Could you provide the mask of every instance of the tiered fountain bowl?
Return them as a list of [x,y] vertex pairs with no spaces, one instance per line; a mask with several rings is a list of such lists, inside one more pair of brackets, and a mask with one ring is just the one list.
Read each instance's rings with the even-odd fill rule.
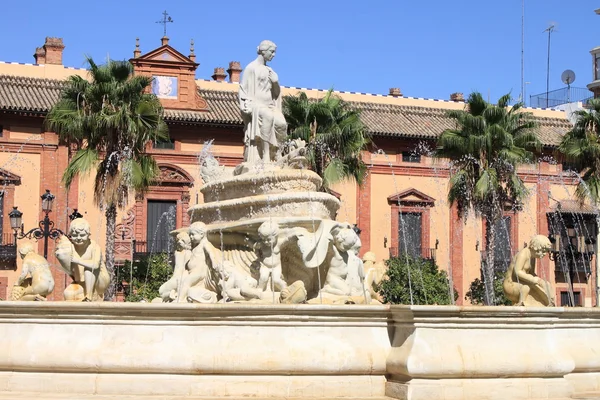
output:
[[255,233],[258,226],[266,220],[274,218],[284,225],[303,226],[310,230],[315,221],[326,219],[334,220],[341,203],[334,195],[318,191],[323,181],[315,172],[303,169],[274,169],[255,173],[248,173],[210,182],[204,185],[200,190],[204,197],[204,203],[191,207],[188,212],[192,223],[199,221],[206,223],[209,231]]

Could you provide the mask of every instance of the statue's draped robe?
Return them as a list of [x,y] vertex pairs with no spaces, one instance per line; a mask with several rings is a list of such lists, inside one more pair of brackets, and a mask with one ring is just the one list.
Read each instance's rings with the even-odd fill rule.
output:
[[[272,83],[269,78],[269,72],[271,69],[255,60],[244,69],[239,91],[239,100],[243,118],[245,135],[244,140],[245,148],[244,161],[251,162],[257,161],[258,155],[255,143],[256,137],[267,142],[276,147],[279,146],[278,135],[274,121],[276,113],[281,115],[282,104],[281,95],[281,91],[278,83]],[[270,114],[270,118],[265,118],[266,114]],[[244,111],[250,109],[250,114]]]

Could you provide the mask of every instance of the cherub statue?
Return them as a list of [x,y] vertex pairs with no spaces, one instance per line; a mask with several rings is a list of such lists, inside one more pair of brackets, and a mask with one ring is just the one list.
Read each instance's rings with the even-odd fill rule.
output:
[[261,223],[258,229],[259,240],[254,247],[260,264],[258,288],[265,291],[270,277],[275,290],[282,290],[286,288],[287,284],[284,280],[282,274],[281,250],[288,241],[307,232],[302,228],[281,228],[278,222],[271,220]]
[[66,288],[64,294],[66,301],[103,301],[105,292],[110,282],[110,276],[105,266],[102,250],[96,242],[90,239],[90,224],[85,218],[77,218],[71,222],[68,234],[70,238],[63,236],[59,239],[55,252],[61,268],[73,279],[73,283]]
[[374,252],[367,252],[362,256],[363,264],[365,272],[365,286],[369,292],[372,299],[383,303],[383,299],[381,295],[376,291],[376,288],[380,283],[382,281],[385,274],[386,268],[385,264],[381,261],[377,262],[376,256]]
[[190,225],[188,232],[192,247],[190,257],[186,265],[188,274],[183,277],[177,295],[177,302],[217,303],[217,298],[215,276],[220,260],[217,249],[208,241],[206,224],[200,222],[195,222]]
[[257,288],[258,282],[248,274],[244,274],[236,269],[235,265],[225,260],[218,268],[219,273],[221,276],[220,286],[222,287],[222,296],[225,301],[244,301],[262,298],[263,291]]
[[544,280],[535,274],[536,259],[542,259],[551,249],[551,244],[548,238],[542,235],[536,235],[531,240],[528,247],[521,249],[514,257],[506,273],[503,285],[505,295],[514,305],[525,306],[555,306],[555,301],[551,285],[548,281]]
[[188,275],[188,271],[186,269],[186,265],[190,259],[191,255],[191,241],[187,232],[179,232],[176,236],[176,249],[174,253],[175,264],[172,277],[159,288],[159,293],[163,302],[172,302],[177,300],[179,287],[180,287],[183,280]]
[[330,261],[330,265],[322,292],[344,296],[366,296],[364,285],[364,270],[362,261],[358,256],[358,251],[361,247],[356,245],[361,241],[355,231],[349,227],[335,229],[333,235],[333,256]]
[[358,256],[360,248],[360,239],[350,224],[331,221],[322,221],[316,232],[301,237],[298,244],[303,257],[304,264],[308,268],[316,268],[322,265],[329,266],[324,284],[320,291],[319,298],[310,300],[309,303],[319,302],[323,299],[330,303],[364,303],[369,304],[371,300],[370,294],[364,285],[364,269],[362,261]]
[[22,268],[22,272],[18,278],[11,292],[11,300],[32,301],[46,301],[48,295],[54,290],[54,280],[46,259],[35,252],[32,242],[26,242],[19,247],[19,253],[23,261]]

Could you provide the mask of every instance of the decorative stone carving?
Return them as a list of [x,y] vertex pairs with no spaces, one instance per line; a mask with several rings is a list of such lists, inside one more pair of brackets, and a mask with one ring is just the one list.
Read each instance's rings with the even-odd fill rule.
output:
[[205,184],[223,179],[231,175],[230,173],[228,174],[224,166],[220,166],[218,162],[214,157],[210,156],[203,159],[200,165],[200,170],[201,176]]
[[513,259],[506,273],[503,285],[505,295],[514,305],[525,306],[555,306],[555,301],[551,284],[547,281],[537,276],[535,272],[536,260],[544,257],[551,249],[551,244],[548,238],[542,235],[536,235],[531,240],[528,247],[521,249]]
[[335,304],[356,303],[362,303],[367,304],[371,303],[370,294],[364,284],[364,272],[363,263],[358,256],[361,245],[360,239],[350,224],[324,220],[315,233],[299,238],[299,243],[305,264],[309,268],[316,268],[324,265],[327,269],[325,282],[319,293],[318,297],[309,302],[317,303],[322,301]]
[[191,241],[188,232],[178,232],[176,236],[176,249],[174,253],[175,264],[172,277],[159,288],[160,299],[164,302],[170,302],[177,301],[179,293],[183,280],[187,278],[189,274],[186,267],[191,257]]
[[297,304],[306,303],[307,296],[307,292],[304,283],[301,281],[296,281],[281,291],[280,300],[280,304]]
[[134,235],[134,228],[135,212],[133,208],[129,208],[131,209],[127,210],[120,223],[116,225],[115,232],[115,238],[118,240],[133,239]]
[[192,247],[190,257],[186,264],[187,275],[184,275],[181,279],[181,285],[177,295],[177,301],[182,302],[217,303],[217,282],[216,271],[222,259],[219,258],[218,250],[209,242],[206,236],[206,225],[201,222],[194,222],[189,228],[188,232]]
[[171,165],[164,165],[159,165],[160,174],[157,180],[161,185],[168,184],[182,185],[193,186],[193,178],[183,171],[176,167]]
[[272,219],[261,224],[258,229],[258,234],[259,240],[256,244],[256,251],[260,265],[258,287],[264,292],[267,288],[267,284],[270,278],[272,286],[272,291],[285,289],[288,285],[283,279],[282,273],[281,250],[285,243],[296,235],[298,231],[291,229],[282,229],[277,222]]
[[256,299],[260,300],[263,296],[263,291],[258,287],[259,283],[249,275],[238,270],[232,263],[225,261],[219,267],[218,271],[221,277],[219,284],[221,288],[221,296],[224,301],[246,301]]
[[59,261],[60,268],[74,280],[64,291],[65,301],[104,301],[104,293],[110,283],[110,277],[105,266],[102,250],[98,244],[90,239],[90,224],[85,218],[77,218],[70,223],[68,236],[63,236],[59,239],[54,253]]
[[23,261],[22,268],[22,272],[17,279],[16,283],[11,292],[11,300],[16,301],[46,301],[48,295],[54,290],[54,280],[46,259],[34,251],[34,245],[30,242],[24,242],[19,248],[19,253]]
[[288,142],[284,144],[283,149],[283,154],[281,158],[277,161],[277,165],[281,166],[283,168],[299,169],[303,169],[308,168],[309,163],[306,157],[306,142],[301,139],[295,139]]
[[252,165],[259,162],[270,163],[277,160],[280,156],[280,148],[287,135],[287,124],[281,110],[282,104],[282,95],[278,76],[273,69],[266,65],[274,58],[276,51],[276,46],[272,41],[264,40],[259,45],[257,49],[258,57],[245,67],[239,89],[239,103],[243,121],[245,134],[244,139],[245,148],[244,155],[244,162]]
[[362,260],[365,272],[365,286],[368,290],[371,296],[371,299],[383,303],[383,297],[377,292],[376,288],[383,279],[387,268],[384,262],[382,261],[377,262],[375,253],[371,252],[366,252],[363,256]]

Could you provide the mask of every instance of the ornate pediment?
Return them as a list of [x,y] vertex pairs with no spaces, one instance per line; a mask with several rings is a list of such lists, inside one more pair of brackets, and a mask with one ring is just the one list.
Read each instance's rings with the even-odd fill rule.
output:
[[392,195],[387,198],[389,204],[397,204],[403,206],[409,206],[432,207],[435,203],[435,199],[415,189],[412,188]]
[[135,64],[159,64],[163,66],[166,64],[173,64],[173,66],[181,66],[181,64],[186,64],[194,69],[199,65],[188,57],[184,55],[167,44],[162,46],[147,53],[131,60]]
[[0,184],[5,185],[10,185],[8,184],[16,185],[20,185],[21,183],[21,177],[4,169],[0,168]]
[[168,164],[159,164],[160,174],[157,180],[158,185],[166,185],[189,186],[189,187],[193,186],[194,180],[192,176],[188,173],[182,169],[174,165]]

